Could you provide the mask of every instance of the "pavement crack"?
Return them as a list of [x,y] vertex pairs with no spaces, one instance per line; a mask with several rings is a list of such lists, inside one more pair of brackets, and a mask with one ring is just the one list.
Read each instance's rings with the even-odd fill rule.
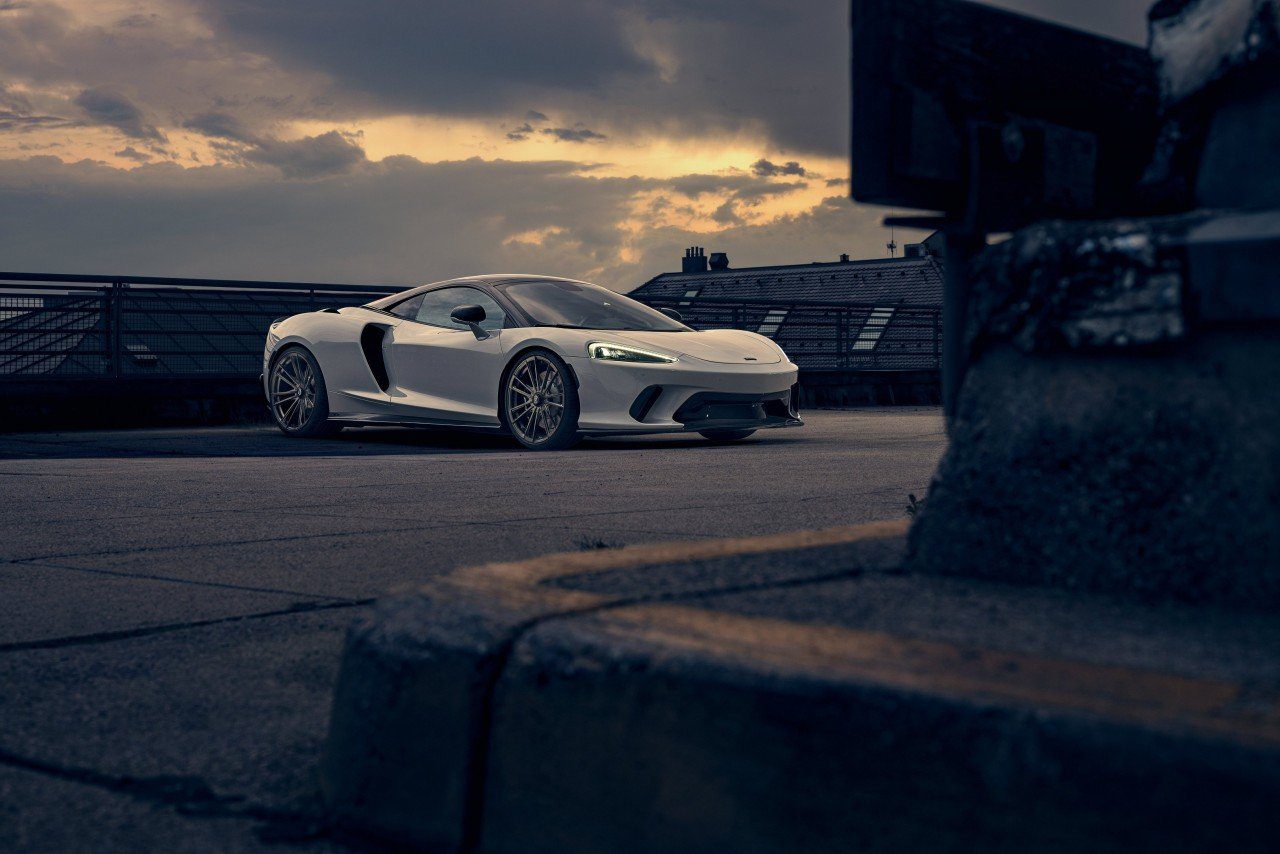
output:
[[328,825],[318,804],[313,810],[284,810],[250,802],[244,796],[218,793],[202,778],[192,775],[169,775],[139,776],[110,774],[84,767],[58,764],[22,755],[0,748],[0,765],[105,790],[141,801],[170,808],[182,815],[213,818],[250,818],[264,823],[257,828],[258,837],[265,842],[300,841],[319,838],[328,834]]
[[98,557],[118,555],[148,554],[203,547],[230,547],[244,545],[305,541],[351,537],[369,534],[380,534],[403,533],[428,530],[435,526],[416,526],[343,532],[327,532],[274,537],[254,538],[246,538],[134,548],[111,549],[87,552],[64,553],[48,555],[40,555],[7,559],[7,563],[27,563],[85,557]]
[[348,598],[344,597],[307,593],[302,591],[191,579],[169,576],[99,568],[79,567],[41,561],[27,564],[35,568],[47,568],[73,572],[139,580],[148,580],[169,583],[251,592],[310,598],[322,601],[339,602],[349,602]]
[[108,643],[209,626],[243,621],[266,619],[322,611],[343,609],[366,606],[374,602],[373,598],[333,602],[297,602],[285,608],[219,618],[160,625],[31,641],[23,641],[0,644],[0,654],[5,653],[54,649]]

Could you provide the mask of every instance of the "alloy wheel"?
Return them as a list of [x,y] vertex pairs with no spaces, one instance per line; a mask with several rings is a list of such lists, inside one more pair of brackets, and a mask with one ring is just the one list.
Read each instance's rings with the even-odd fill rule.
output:
[[526,443],[534,445],[546,442],[559,428],[564,418],[565,406],[565,394],[564,379],[558,366],[545,356],[534,353],[519,362],[509,376],[506,391],[506,410],[510,428]]
[[283,428],[292,431],[300,430],[308,423],[316,404],[316,377],[308,360],[299,352],[295,350],[282,356],[272,369],[270,387],[270,400],[273,413]]

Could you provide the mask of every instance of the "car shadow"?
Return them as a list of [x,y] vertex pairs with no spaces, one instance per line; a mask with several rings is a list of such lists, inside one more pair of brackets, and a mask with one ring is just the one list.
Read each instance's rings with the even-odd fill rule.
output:
[[803,440],[802,436],[795,435],[791,430],[763,430],[749,438],[735,442],[714,442],[695,434],[662,434],[655,436],[632,436],[586,437],[574,450],[619,450],[662,449],[682,447],[691,448],[732,450],[760,444],[787,444]]
[[[527,450],[505,435],[438,428],[365,427],[348,429],[335,436],[321,439],[300,439],[285,437],[271,425],[133,429],[0,434],[0,461],[43,459],[230,457],[297,457],[394,456],[433,454],[522,453]],[[768,430],[739,443],[712,443],[697,435],[665,434],[660,436],[588,437],[566,453],[687,448],[730,451],[762,443],[785,443],[803,439],[790,431]]]

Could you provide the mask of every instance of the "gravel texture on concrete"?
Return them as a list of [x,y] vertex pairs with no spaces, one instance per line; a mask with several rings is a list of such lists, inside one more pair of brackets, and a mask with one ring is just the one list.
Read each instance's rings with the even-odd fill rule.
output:
[[1229,603],[1280,611],[1280,394],[1280,334],[1267,328],[1209,331],[1160,350],[1075,352],[1045,356],[999,343],[982,352],[968,370],[952,429],[952,442],[932,484],[913,539],[912,569],[936,573],[1122,593],[1146,599]]

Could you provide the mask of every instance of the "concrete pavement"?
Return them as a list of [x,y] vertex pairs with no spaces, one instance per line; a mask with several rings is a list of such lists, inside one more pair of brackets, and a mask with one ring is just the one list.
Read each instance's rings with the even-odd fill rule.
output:
[[711,446],[687,437],[589,442],[573,452],[533,455],[491,438],[393,430],[349,432],[332,441],[296,443],[265,428],[0,435],[0,596],[7,606],[0,628],[0,778],[0,833],[36,848],[75,849],[75,839],[98,840],[91,847],[254,848],[267,836],[332,846],[318,822],[316,772],[344,630],[370,600],[393,587],[420,584],[459,566],[553,552],[695,537],[738,536],[902,516],[907,493],[922,494],[946,440],[936,409],[808,412],[806,429],[768,432],[741,446]]

